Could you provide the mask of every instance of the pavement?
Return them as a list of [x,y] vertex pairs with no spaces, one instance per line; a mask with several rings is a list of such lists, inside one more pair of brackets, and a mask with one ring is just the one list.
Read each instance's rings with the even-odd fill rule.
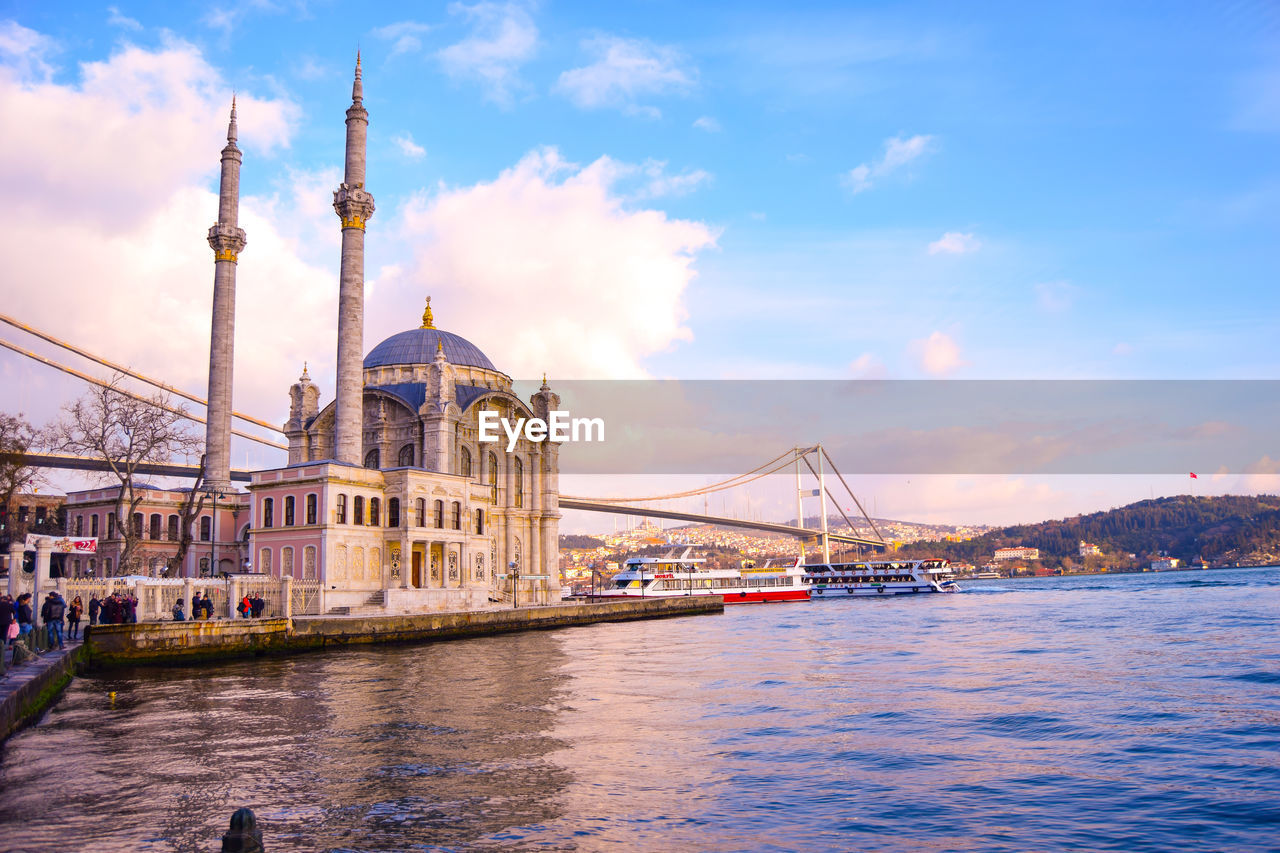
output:
[[56,665],[82,644],[82,639],[66,640],[65,650],[56,650],[43,652],[35,659],[27,661],[15,667],[11,665],[12,650],[6,646],[3,652],[6,674],[0,676],[0,704],[4,704],[25,685]]

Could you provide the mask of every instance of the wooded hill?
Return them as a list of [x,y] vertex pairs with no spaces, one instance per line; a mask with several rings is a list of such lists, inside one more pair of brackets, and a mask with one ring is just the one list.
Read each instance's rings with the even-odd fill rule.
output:
[[[1185,563],[1205,560],[1212,564],[1272,564],[1280,557],[1280,497],[1274,495],[1197,497],[1184,495],[1142,501],[1120,508],[1064,519],[995,529],[981,536],[962,542],[939,541],[910,543],[897,553],[913,557],[936,556],[980,566],[991,561],[996,548],[1022,546],[1040,548],[1041,563],[1051,568],[1097,562],[1109,566],[1145,563],[1161,555],[1176,557]],[[1104,556],[1083,560],[1077,555],[1080,539],[1100,547]]]

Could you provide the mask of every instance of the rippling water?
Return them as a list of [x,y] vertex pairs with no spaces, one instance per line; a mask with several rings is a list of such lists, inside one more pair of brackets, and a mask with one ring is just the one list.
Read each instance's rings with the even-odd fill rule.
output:
[[723,615],[595,626],[430,645],[328,653],[197,668],[135,670],[77,679],[42,723],[13,737],[0,751],[0,849],[214,851],[233,809],[249,804],[265,824],[267,851],[443,849],[836,850],[1280,850],[1280,569],[1251,570],[970,582],[962,595],[734,607]]

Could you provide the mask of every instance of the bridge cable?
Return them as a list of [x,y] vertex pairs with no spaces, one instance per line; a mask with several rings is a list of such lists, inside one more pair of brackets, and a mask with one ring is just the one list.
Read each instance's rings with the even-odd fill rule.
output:
[[[182,409],[161,404],[123,388],[115,387],[110,383],[22,348],[1,338],[0,345],[13,351],[73,376],[100,387],[110,387],[117,392],[132,399],[149,404],[168,412],[199,423],[206,423],[205,419]],[[288,446],[232,428],[231,434],[280,450],[289,450]]]
[[[831,492],[831,491],[824,486],[822,487],[828,497],[831,499],[837,511],[849,526],[852,533],[856,534],[858,531],[856,527],[853,523],[840,507],[840,503]],[[801,457],[805,463],[817,479],[818,476],[818,472],[809,461],[806,454],[805,456]],[[872,524],[872,528],[880,538],[881,542],[884,541],[878,530],[875,529],[874,524]],[[854,496],[855,503],[857,501],[856,496]],[[868,517],[868,522],[871,522]]]
[[879,531],[874,522],[866,512],[856,495],[846,482],[833,461],[829,455],[821,445],[819,445],[820,451],[830,465],[833,471],[854,501],[863,516],[881,541],[884,541],[883,534]]
[[[588,497],[564,495],[565,498],[590,502],[623,504],[667,500],[702,495],[746,484],[774,473],[791,464],[796,449],[789,449],[773,459],[747,472],[713,484],[686,491],[662,495],[639,497]],[[774,467],[755,476],[750,476],[770,466]],[[808,448],[805,452],[812,452],[813,448]]]
[[[155,379],[95,355],[72,344],[1,313],[0,321],[99,364],[168,392],[175,394],[207,408],[207,400]],[[277,433],[283,432],[278,425],[241,413],[232,411],[232,416],[242,420],[271,430]]]

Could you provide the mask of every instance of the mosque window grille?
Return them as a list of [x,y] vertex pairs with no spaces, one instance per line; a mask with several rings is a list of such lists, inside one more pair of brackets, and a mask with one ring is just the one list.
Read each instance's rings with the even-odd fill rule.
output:
[[347,524],[347,495],[343,494],[337,495],[335,513],[335,523],[340,524]]
[[267,547],[260,549],[259,568],[262,573],[269,574],[272,572],[272,550]]
[[513,501],[513,506],[518,507],[523,507],[524,503],[524,481],[523,463],[519,457],[513,457],[513,484],[514,488]]
[[444,526],[444,502],[438,499],[434,501],[434,527],[441,530]]
[[460,450],[460,457],[459,472],[462,476],[470,478],[472,475],[472,457],[468,448],[462,447]]
[[353,499],[352,524],[361,526],[364,522],[364,500],[363,496],[355,496]]
[[281,552],[281,575],[292,577],[294,573],[294,547],[285,546]]
[[415,453],[413,444],[406,444],[399,450],[398,457],[398,467],[412,467],[414,464]]
[[475,512],[475,531],[477,535],[484,535],[484,512],[482,508],[477,508]]
[[460,530],[462,526],[461,521],[461,506],[460,502],[454,501],[452,504],[452,529],[456,530]]
[[425,499],[419,497],[416,501],[416,527],[425,527],[426,522],[425,518],[426,508],[425,510],[426,503]]
[[283,520],[284,526],[295,526],[295,496],[286,496],[284,500],[284,518]]
[[380,454],[378,449],[373,449],[366,454],[364,462],[364,467],[368,469],[380,469]]
[[396,528],[400,527],[400,500],[397,498],[390,498],[388,501],[388,506],[387,523],[388,527]]
[[490,499],[492,504],[497,505],[498,501],[498,466],[496,454],[492,452],[488,453],[487,467],[487,478],[490,488]]
[[306,495],[305,508],[306,525],[313,525],[317,523],[318,496],[313,493]]
[[372,497],[369,501],[369,525],[375,527],[381,526],[381,503],[380,499],[376,497]]
[[304,557],[303,572],[306,579],[316,579],[316,548],[313,546],[306,546],[304,550]]

